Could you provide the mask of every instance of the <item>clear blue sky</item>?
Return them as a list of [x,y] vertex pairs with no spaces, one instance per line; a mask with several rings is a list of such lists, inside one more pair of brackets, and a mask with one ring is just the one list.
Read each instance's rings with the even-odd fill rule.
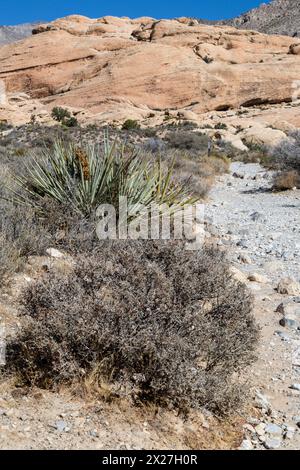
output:
[[217,19],[230,18],[257,6],[262,3],[260,0],[238,0],[234,1],[226,0],[175,0],[171,1],[155,0],[151,0],[147,2],[144,0],[84,0],[0,0],[0,24],[5,25],[36,21],[41,20],[48,21],[53,19],[71,14],[80,14],[95,18],[107,15],[136,17],[141,16],[151,16],[157,18],[169,18],[181,16],[186,16],[213,19]]

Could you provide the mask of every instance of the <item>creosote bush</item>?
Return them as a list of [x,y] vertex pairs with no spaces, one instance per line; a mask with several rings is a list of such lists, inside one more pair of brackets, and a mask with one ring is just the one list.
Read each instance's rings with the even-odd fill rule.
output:
[[8,367],[18,375],[22,384],[53,388],[92,376],[112,384],[115,393],[129,396],[137,402],[154,402],[183,409],[204,406],[216,413],[224,413],[238,406],[242,397],[239,374],[253,361],[258,332],[251,313],[252,300],[244,286],[236,282],[229,273],[223,253],[208,248],[195,252],[185,251],[180,241],[164,242],[102,241],[95,253],[77,258],[73,273],[68,274],[46,273],[42,279],[28,286],[22,297],[25,320],[23,328],[7,344]]

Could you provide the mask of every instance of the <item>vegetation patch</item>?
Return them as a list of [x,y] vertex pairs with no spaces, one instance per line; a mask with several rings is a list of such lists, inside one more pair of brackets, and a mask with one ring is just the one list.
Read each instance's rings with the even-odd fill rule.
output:
[[53,388],[92,376],[95,380],[111,383],[115,394],[129,396],[138,401],[150,401],[182,408],[204,406],[217,413],[225,413],[240,406],[244,393],[238,376],[253,361],[258,332],[251,313],[252,301],[247,289],[232,278],[222,253],[209,248],[195,253],[184,250],[181,242],[146,242],[105,241],[100,244],[96,253],[84,257],[78,256],[74,271],[70,274],[48,273],[37,283],[29,285],[22,297],[25,325],[7,345],[9,367],[17,374],[22,384]]

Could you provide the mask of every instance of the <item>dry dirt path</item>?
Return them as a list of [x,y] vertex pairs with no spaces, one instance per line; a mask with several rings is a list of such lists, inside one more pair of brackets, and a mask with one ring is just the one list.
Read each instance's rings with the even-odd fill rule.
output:
[[[253,292],[255,300],[255,315],[261,328],[261,336],[258,361],[252,368],[252,377],[256,391],[253,395],[254,404],[263,411],[260,417],[250,416],[245,431],[244,448],[283,448],[300,449],[300,291],[291,290],[289,295],[279,294],[275,289],[281,279],[291,277],[299,282],[300,278],[299,262],[300,258],[300,190],[281,193],[275,193],[270,190],[272,175],[256,164],[232,163],[230,174],[222,176],[211,192],[205,215],[221,237],[219,244],[227,250],[230,259],[238,270],[238,274],[246,283]],[[280,322],[287,325],[281,327]]]

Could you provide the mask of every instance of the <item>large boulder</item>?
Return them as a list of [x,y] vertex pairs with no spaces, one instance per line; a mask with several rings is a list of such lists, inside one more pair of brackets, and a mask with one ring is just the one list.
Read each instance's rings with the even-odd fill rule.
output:
[[275,129],[258,124],[250,128],[243,130],[242,136],[246,144],[255,144],[273,146],[277,145],[281,141],[286,138],[286,134],[282,130]]

